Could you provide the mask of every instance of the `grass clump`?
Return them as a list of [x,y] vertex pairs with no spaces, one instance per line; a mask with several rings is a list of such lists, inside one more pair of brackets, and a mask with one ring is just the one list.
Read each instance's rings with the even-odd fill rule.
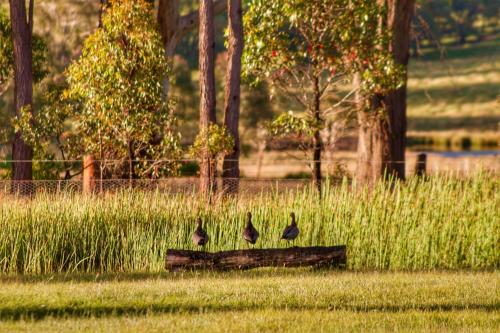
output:
[[335,187],[325,186],[321,201],[314,191],[302,190],[225,200],[212,205],[206,205],[195,195],[173,195],[166,193],[125,192],[97,197],[40,195],[30,200],[6,198],[0,203],[0,272],[30,274],[64,272],[158,272],[163,270],[166,251],[170,248],[192,248],[191,235],[195,227],[195,219],[199,214],[206,222],[206,228],[211,238],[206,250],[213,251],[247,248],[241,236],[247,210],[253,212],[255,224],[261,235],[256,248],[272,248],[290,246],[279,239],[280,231],[288,224],[290,211],[295,211],[301,232],[295,245],[302,246],[346,244],[348,249],[348,267],[352,269],[414,270],[431,269],[496,269],[500,267],[499,178],[489,173],[478,173],[471,177],[436,176],[425,180],[414,178],[391,185],[380,183],[371,191],[353,188],[347,183]]

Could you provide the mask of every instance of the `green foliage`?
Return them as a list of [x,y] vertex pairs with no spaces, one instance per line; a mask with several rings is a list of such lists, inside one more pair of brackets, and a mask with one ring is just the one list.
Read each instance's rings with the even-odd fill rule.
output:
[[268,125],[268,133],[274,137],[299,136],[311,137],[314,133],[315,130],[319,130],[321,125],[316,122],[310,117],[296,116],[293,112],[289,111],[278,116]]
[[180,176],[186,176],[188,177],[197,175],[200,169],[199,163],[194,161],[186,161],[180,166],[179,171]]
[[13,53],[10,32],[10,22],[7,15],[4,10],[0,8],[0,88],[4,85],[9,76],[13,63]]
[[97,159],[114,161],[108,166],[109,172],[123,175],[123,163],[129,160],[134,160],[133,170],[127,171],[136,176],[146,176],[175,173],[178,166],[177,163],[165,162],[153,165],[151,161],[161,159],[177,159],[181,153],[179,134],[175,130],[175,120],[172,103],[164,100],[162,94],[162,81],[170,72],[170,66],[164,54],[162,43],[153,19],[150,5],[144,1],[122,0],[114,0],[103,18],[103,27],[99,29],[86,40],[81,57],[69,67],[66,73],[68,88],[50,93],[48,107],[38,114],[32,120],[21,117],[17,126],[30,130],[30,138],[34,143],[39,142],[38,146],[56,141],[69,159],[80,159],[85,154],[94,154]]
[[415,19],[415,29],[417,33],[420,32],[420,36],[417,34],[416,38],[421,39],[426,38],[431,46],[437,43],[458,43],[463,44],[469,41],[476,41],[483,40],[488,36],[495,36],[500,30],[498,23],[498,0],[419,0],[417,3],[417,15]]
[[267,80],[275,84],[280,83],[288,87],[295,79],[318,77],[327,82],[358,72],[362,72],[363,82],[363,91],[380,93],[400,84],[398,69],[384,45],[387,45],[389,36],[387,32],[379,28],[379,21],[384,12],[374,1],[364,0],[338,0],[332,1],[314,0],[310,1],[300,0],[280,0],[271,2],[263,0],[252,0],[245,16],[245,52],[243,58],[245,76],[258,80]]
[[[0,8],[0,94],[4,91],[6,82],[8,81],[12,74],[14,63],[14,58],[12,41],[10,20],[6,11],[2,8]],[[46,68],[47,46],[41,37],[34,35],[32,40],[33,68],[33,76],[34,82],[39,82],[46,76],[47,72]]]
[[245,49],[243,57],[244,76],[255,83],[264,81],[300,107],[303,114],[295,117],[291,112],[280,115],[269,125],[269,133],[275,137],[294,136],[301,137],[301,147],[306,151],[319,143],[313,139],[329,123],[344,124],[355,103],[348,103],[354,94],[345,91],[346,86],[355,74],[360,74],[361,82],[359,92],[367,96],[384,93],[401,85],[403,76],[402,68],[396,65],[389,50],[388,44],[391,36],[380,25],[385,15],[385,8],[371,0],[279,0],[270,2],[265,0],[251,0],[244,18],[245,32]]
[[210,159],[215,160],[230,153],[234,148],[234,139],[224,126],[220,126],[216,124],[211,124],[208,128],[202,129],[195,139],[190,151],[191,156],[199,158],[209,157]]
[[[14,66],[14,59],[10,20],[6,10],[0,7],[0,97],[6,92],[9,86],[9,82],[12,82]],[[47,47],[44,40],[37,35],[33,35],[32,42],[33,79],[35,83],[39,83],[47,75]],[[19,128],[11,125],[10,112],[4,115],[0,114],[0,120],[5,119],[0,129],[0,143],[10,142],[11,138],[14,133],[13,129],[18,130]],[[31,105],[23,110],[19,110],[18,117],[31,112]],[[35,166],[34,171],[35,177],[37,173],[37,169]],[[0,112],[3,103],[0,100]]]

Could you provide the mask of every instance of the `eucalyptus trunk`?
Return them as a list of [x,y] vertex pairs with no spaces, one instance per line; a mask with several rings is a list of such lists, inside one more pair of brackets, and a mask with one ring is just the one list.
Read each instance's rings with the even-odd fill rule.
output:
[[[312,163],[313,163],[312,174],[313,185],[321,192],[322,175],[321,168],[321,162],[322,142],[320,132],[317,128],[314,131],[312,141],[313,154],[313,158]],[[321,113],[320,106],[321,94],[319,86],[319,77],[315,76],[313,79],[313,99],[314,97],[312,113],[313,118],[318,125],[321,121]]]
[[228,23],[229,28],[228,49],[228,63],[226,75],[225,98],[225,115],[224,124],[227,129],[234,139],[234,147],[231,153],[225,156],[223,164],[223,185],[225,193],[237,193],[239,189],[239,183],[240,171],[239,166],[240,150],[239,127],[240,104],[241,66],[241,61],[244,45],[243,32],[242,9],[241,0],[228,0]]
[[[210,125],[216,123],[216,101],[215,78],[215,35],[213,9],[213,5],[212,0],[201,0],[199,12],[200,25],[199,32],[199,56],[200,88],[200,117],[199,126],[200,132],[207,131]],[[201,193],[206,194],[216,191],[216,175],[215,164],[212,160],[208,152],[205,152],[201,158],[200,171],[200,189]]]
[[[32,108],[33,98],[32,45],[33,15],[33,0],[29,1],[29,6],[27,9],[25,1],[15,0],[10,0],[10,16],[12,27],[12,37],[14,56],[14,101],[16,114],[20,113],[23,108]],[[33,148],[23,139],[21,131],[17,131],[15,134],[12,147],[12,157],[13,161],[12,172],[12,180],[19,181],[32,180],[32,168]],[[29,189],[25,187],[19,187],[20,192],[29,192]]]
[[359,111],[358,116],[359,133],[358,138],[358,157],[357,180],[361,183],[373,183],[382,177],[392,177],[399,179],[405,179],[405,161],[407,118],[406,110],[407,82],[407,68],[410,51],[410,27],[415,8],[415,0],[385,0],[378,3],[387,6],[387,16],[383,24],[385,28],[389,29],[392,35],[389,45],[389,49],[396,63],[403,66],[405,74],[403,79],[404,83],[401,87],[382,96],[372,96],[369,101],[370,107],[366,110],[365,103],[358,98]]

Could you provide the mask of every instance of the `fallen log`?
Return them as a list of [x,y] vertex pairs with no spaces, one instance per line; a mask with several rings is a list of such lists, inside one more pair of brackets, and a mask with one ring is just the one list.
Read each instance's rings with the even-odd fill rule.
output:
[[201,251],[181,250],[168,249],[167,254],[165,268],[171,271],[181,270],[208,269],[219,270],[242,269],[240,270],[262,267],[287,267],[310,266],[334,266],[345,265],[347,260],[346,255],[346,245],[322,247],[294,247],[282,249],[260,249],[238,250],[217,252],[213,253]]

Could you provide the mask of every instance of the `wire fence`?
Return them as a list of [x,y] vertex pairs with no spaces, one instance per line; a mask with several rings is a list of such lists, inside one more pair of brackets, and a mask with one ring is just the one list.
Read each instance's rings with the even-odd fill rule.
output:
[[[199,177],[171,177],[173,178],[153,179],[137,179],[133,180],[121,179],[93,180],[90,187],[86,188],[82,179],[66,180],[42,180],[22,181],[0,180],[0,195],[12,195],[25,194],[33,195],[45,193],[50,194],[60,194],[64,193],[68,194],[89,193],[108,193],[117,192],[125,190],[144,191],[155,191],[173,194],[188,194],[199,193],[201,190],[201,183]],[[212,192],[219,195],[226,193],[237,193],[241,195],[248,194],[257,194],[265,192],[284,192],[292,190],[299,190],[312,186],[313,183],[308,179],[256,179],[216,178],[211,188]]]
[[[46,160],[20,161],[0,160],[0,178],[0,195],[50,193],[74,193],[101,192],[113,192],[132,189],[136,191],[156,191],[174,193],[198,193],[203,190],[200,179],[194,171],[190,176],[137,179],[97,179],[93,178],[91,184],[86,184],[82,177],[83,161],[79,160],[69,161]],[[252,194],[275,191],[279,192],[300,189],[315,185],[310,178],[312,161],[292,159],[287,160],[283,159],[263,162],[244,160],[240,162],[240,168],[243,178],[217,178],[212,184],[212,192],[220,194],[227,193]],[[405,161],[393,161],[385,165],[398,165],[405,163],[405,171],[407,176],[417,173],[436,174],[451,174],[466,176],[481,170],[487,171],[496,175],[500,175],[500,154],[495,154],[486,157],[466,158],[461,159],[440,157],[429,154],[422,160],[416,154]],[[43,166],[48,169],[58,166],[52,170],[61,170],[61,166],[71,166],[75,176],[64,180],[64,173],[60,171],[51,174],[54,179],[40,179],[21,181],[10,180],[9,173],[14,162],[21,163],[32,163],[34,170]],[[334,185],[345,177],[349,179],[354,178],[359,161],[355,159],[336,161],[321,161],[323,165],[323,175],[326,179],[325,183]],[[196,160],[175,160],[180,163],[192,163]],[[38,173],[35,178],[41,178]],[[171,163],[173,160],[164,160]],[[97,165],[100,161],[94,161]],[[159,161],[150,161],[154,163]]]

